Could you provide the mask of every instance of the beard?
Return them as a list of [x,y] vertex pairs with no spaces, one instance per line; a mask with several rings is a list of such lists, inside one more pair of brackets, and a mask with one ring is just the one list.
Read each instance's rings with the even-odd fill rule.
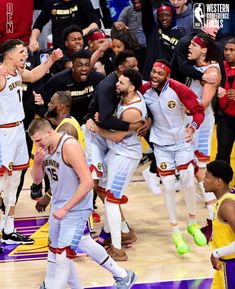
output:
[[119,98],[124,97],[128,95],[128,92],[126,91],[120,91],[116,90],[117,95]]
[[56,106],[54,109],[50,110],[47,111],[45,115],[46,118],[56,118],[58,115]]

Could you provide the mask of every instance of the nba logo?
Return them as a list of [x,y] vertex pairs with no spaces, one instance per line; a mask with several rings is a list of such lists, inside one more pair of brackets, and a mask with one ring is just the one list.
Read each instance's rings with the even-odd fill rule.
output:
[[195,3],[193,6],[193,11],[194,15],[193,20],[193,24],[194,28],[201,29],[203,26],[204,28],[205,22],[205,5],[202,3]]

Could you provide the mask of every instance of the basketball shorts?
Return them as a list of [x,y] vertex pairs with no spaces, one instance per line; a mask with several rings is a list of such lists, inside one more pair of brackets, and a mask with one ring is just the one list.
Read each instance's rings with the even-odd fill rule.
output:
[[215,270],[214,276],[212,284],[211,289],[234,289],[235,283],[235,259],[230,259],[232,260],[221,261],[222,268],[219,270]]
[[93,179],[99,179],[101,176],[103,172],[103,168],[102,166],[105,155],[107,153],[108,149],[107,143],[105,139],[94,133],[88,130],[84,124],[82,128],[85,135],[87,150],[87,159],[89,167],[92,173]]
[[114,196],[115,198],[120,199],[124,194],[130,180],[133,175],[139,164],[140,159],[135,159],[129,158],[115,154],[112,150],[109,150],[104,159],[103,168],[103,175],[99,181],[99,187],[105,188],[106,191],[110,191]]
[[186,169],[191,162],[193,163],[194,157],[194,150],[192,144],[188,143],[183,143],[181,144],[165,146],[160,146],[156,144],[154,144],[154,154],[156,159],[157,167],[159,174],[163,176],[175,174],[175,169],[179,170]]
[[1,157],[0,164],[1,164],[0,169],[0,175],[3,175],[4,171],[3,169],[7,169],[9,175],[14,170],[22,170],[28,168],[29,162],[29,158],[26,140],[25,131],[23,123],[19,125],[11,128],[0,128],[0,159]]
[[60,220],[55,219],[53,215],[54,209],[51,209],[49,223],[49,246],[51,250],[55,253],[60,253],[60,251],[64,249],[69,247],[73,253],[75,255],[78,248],[80,240],[84,233],[88,233],[87,224],[89,220],[90,215],[92,212],[92,210],[84,210],[78,211],[68,212],[66,216]]

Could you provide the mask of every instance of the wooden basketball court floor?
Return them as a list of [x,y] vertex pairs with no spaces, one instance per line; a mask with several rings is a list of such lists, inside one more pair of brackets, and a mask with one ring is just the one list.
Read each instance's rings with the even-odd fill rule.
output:
[[[178,255],[172,242],[167,213],[164,204],[163,195],[157,196],[151,193],[143,180],[141,172],[145,169],[148,164],[138,168],[128,188],[129,203],[122,207],[131,227],[135,229],[138,239],[132,248],[125,249],[128,255],[128,261],[118,263],[124,267],[133,270],[138,274],[137,284],[132,288],[179,289],[209,289],[213,272],[209,259],[210,255],[210,250],[209,246],[199,247],[194,243],[193,239],[186,231],[186,211],[183,199],[183,194],[180,192],[176,193],[178,209],[179,224],[190,247],[190,252],[182,257]],[[31,184],[31,179],[28,172],[27,174],[25,184],[18,203],[16,213],[17,220],[16,224],[18,231],[32,236],[35,240],[35,245],[27,246],[5,246],[6,250],[4,255],[0,255],[0,288],[19,289],[30,289],[39,288],[39,284],[44,280],[46,268],[47,238],[47,227],[46,223],[48,212],[39,215],[34,208],[36,202],[31,200],[29,188]],[[103,288],[107,288],[113,284],[113,279],[110,273],[98,265],[88,257],[81,256],[76,261],[78,272],[84,288],[96,287]],[[200,225],[204,225],[208,213],[202,203],[198,203],[197,208],[197,219]],[[103,204],[98,200],[98,212],[103,216]],[[101,230],[102,222],[94,225],[97,233]]]

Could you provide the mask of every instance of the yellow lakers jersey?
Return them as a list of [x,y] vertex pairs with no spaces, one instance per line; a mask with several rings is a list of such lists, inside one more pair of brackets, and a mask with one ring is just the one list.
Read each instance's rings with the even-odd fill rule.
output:
[[[235,194],[229,193],[225,193],[218,201],[214,209],[213,229],[212,234],[212,239],[210,243],[210,244],[213,250],[214,249],[226,246],[230,244],[231,242],[235,241],[235,234],[232,229],[230,225],[226,222],[223,221],[218,218],[218,215],[219,209],[224,199],[230,199],[235,201]],[[230,259],[235,258],[235,251],[234,254],[233,254],[223,257],[223,259]]]
[[61,126],[66,123],[69,123],[74,126],[77,131],[78,139],[79,142],[83,148],[84,149],[86,148],[85,137],[83,132],[78,122],[74,117],[71,116],[69,117],[64,118],[56,128],[56,131],[58,131]]

